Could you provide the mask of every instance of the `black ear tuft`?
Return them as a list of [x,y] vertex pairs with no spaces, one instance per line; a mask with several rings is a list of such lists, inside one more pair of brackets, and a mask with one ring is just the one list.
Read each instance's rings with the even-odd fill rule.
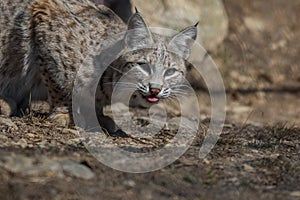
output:
[[[173,37],[169,43],[168,46],[169,50],[170,50],[182,57],[182,58],[187,59],[190,55],[192,47],[196,39],[197,35],[197,28],[196,26],[192,26],[183,30],[179,33],[174,36]],[[198,25],[198,24],[199,23],[195,24]]]

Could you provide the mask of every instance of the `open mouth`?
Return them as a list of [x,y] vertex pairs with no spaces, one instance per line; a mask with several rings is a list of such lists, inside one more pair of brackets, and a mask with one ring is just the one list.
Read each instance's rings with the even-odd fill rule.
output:
[[151,103],[157,103],[159,100],[159,98],[154,96],[150,96],[146,97],[147,101]]

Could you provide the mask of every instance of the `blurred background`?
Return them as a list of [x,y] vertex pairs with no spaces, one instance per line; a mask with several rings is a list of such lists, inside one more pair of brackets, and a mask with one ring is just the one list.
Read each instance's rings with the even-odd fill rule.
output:
[[[280,123],[300,126],[300,120],[300,36],[300,0],[274,0],[270,1],[252,0],[190,0],[186,1],[176,0],[92,0],[97,3],[107,5],[112,9],[126,22],[136,6],[150,26],[164,27],[177,30],[194,24],[199,21],[198,29],[199,31],[198,42],[202,44],[217,64],[222,75],[227,94],[227,120],[237,123],[251,123],[259,125],[272,125]],[[205,85],[200,76],[195,76],[192,70],[193,76],[189,76],[191,82],[194,87],[199,89],[200,106],[204,118],[209,116],[210,110],[210,99],[205,89]]]

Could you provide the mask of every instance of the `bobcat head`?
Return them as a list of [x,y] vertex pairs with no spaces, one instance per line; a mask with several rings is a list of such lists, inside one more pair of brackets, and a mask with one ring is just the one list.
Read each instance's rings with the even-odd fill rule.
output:
[[176,94],[183,95],[184,92],[180,89],[180,85],[185,81],[186,67],[185,61],[189,56],[195,39],[197,35],[197,25],[186,28],[179,33],[170,37],[160,35],[151,32],[140,13],[136,12],[129,20],[128,25],[128,30],[124,37],[124,41],[125,49],[131,50],[123,55],[122,55],[119,61],[122,60],[123,64],[122,72],[127,71],[130,72],[126,75],[131,77],[130,86],[135,87],[136,91],[135,96],[137,96],[148,104],[158,103],[162,99],[166,99],[171,97],[175,97]]

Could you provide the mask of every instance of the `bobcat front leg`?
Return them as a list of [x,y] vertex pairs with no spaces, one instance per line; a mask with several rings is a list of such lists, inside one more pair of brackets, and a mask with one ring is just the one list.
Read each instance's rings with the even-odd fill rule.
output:
[[56,69],[53,63],[45,62],[41,61],[41,71],[42,71],[41,75],[48,92],[48,100],[50,107],[50,114],[49,118],[54,122],[58,124],[63,126],[67,126],[71,125],[73,121],[71,115],[72,110],[71,109],[72,105],[71,94],[72,88],[68,86],[69,81],[65,77],[60,75],[59,72],[54,73],[52,69]]
[[47,89],[49,90],[48,95],[48,99],[50,106],[50,111],[51,115],[49,117],[52,121],[60,125],[68,127],[69,126],[73,124],[73,121],[71,111],[72,113],[71,106],[71,99],[69,99],[63,96],[59,90],[53,90],[52,86]]
[[112,118],[108,116],[105,116],[103,112],[103,107],[100,105],[96,105],[96,110],[98,121],[103,130],[104,131],[108,133],[109,135],[114,136],[124,137],[128,137],[128,135],[120,129],[117,126]]

